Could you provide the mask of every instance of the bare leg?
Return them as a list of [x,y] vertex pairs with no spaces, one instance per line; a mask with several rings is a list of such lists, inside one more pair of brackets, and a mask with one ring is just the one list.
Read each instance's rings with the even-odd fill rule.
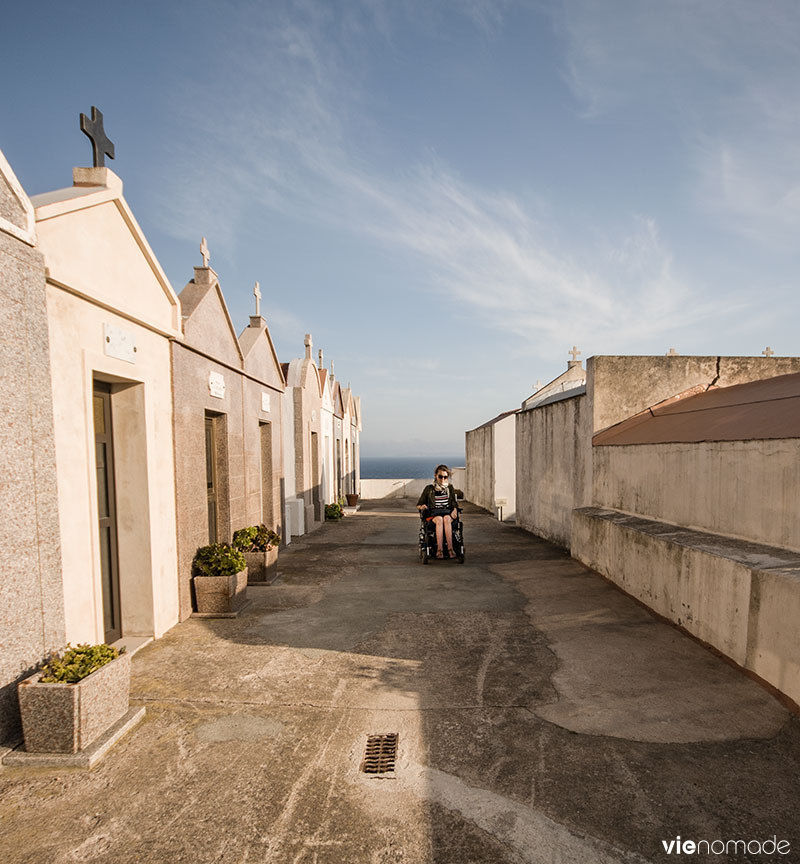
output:
[[437,551],[436,558],[443,558],[443,517],[439,516],[435,516],[433,519],[435,527],[437,547]]
[[450,516],[444,517],[444,530],[448,547],[448,551],[450,555],[454,554],[453,546],[452,533],[452,520]]

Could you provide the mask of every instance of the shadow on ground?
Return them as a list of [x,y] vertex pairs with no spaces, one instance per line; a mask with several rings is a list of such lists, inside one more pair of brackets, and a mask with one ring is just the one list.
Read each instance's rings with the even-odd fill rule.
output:
[[[356,515],[297,540],[281,553],[277,584],[249,589],[253,604],[238,620],[189,620],[135,656],[133,697],[148,707],[148,720],[90,774],[0,772],[0,816],[7,861],[222,862],[449,862],[453,863],[666,861],[662,839],[762,839],[776,835],[800,849],[796,803],[800,796],[800,727],[763,689],[674,629],[662,623],[557,548],[468,506],[465,516],[466,562],[418,563],[418,520],[412,501],[370,502]],[[399,733],[396,772],[384,780],[360,771],[367,734]]]

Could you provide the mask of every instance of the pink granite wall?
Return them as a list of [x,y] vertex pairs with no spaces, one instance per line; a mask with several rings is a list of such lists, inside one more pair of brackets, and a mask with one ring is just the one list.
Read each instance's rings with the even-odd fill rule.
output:
[[[0,431],[0,559],[0,743],[16,740],[21,730],[17,698],[17,682],[51,650],[64,647],[64,609],[61,573],[48,334],[45,300],[45,272],[40,252],[0,226],[0,386],[3,396],[3,420]],[[25,212],[0,170],[0,217],[24,229]]]

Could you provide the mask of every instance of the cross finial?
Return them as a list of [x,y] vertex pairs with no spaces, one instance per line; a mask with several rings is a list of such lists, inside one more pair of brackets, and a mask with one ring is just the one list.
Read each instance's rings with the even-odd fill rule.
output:
[[260,289],[260,285],[258,281],[256,281],[254,287],[253,293],[256,301],[255,309],[255,313],[256,317],[260,317],[260,302],[262,295]]
[[670,348],[666,355],[667,356],[678,356],[678,354],[675,348]]
[[311,359],[312,355],[311,353],[313,344],[312,338],[311,334],[306,334],[304,340],[305,351],[305,355],[306,359]]
[[103,127],[103,114],[93,105],[91,111],[91,120],[84,114],[80,113],[80,129],[91,139],[93,150],[93,167],[105,167],[104,157],[115,158],[114,145],[107,136]]
[[202,237],[202,240],[200,246],[201,255],[203,259],[203,267],[208,268],[209,264],[210,254],[208,246],[205,237]]
[[541,379],[537,379],[535,386],[534,384],[535,390],[534,392],[538,392],[539,389],[541,389]]
[[568,352],[572,355],[573,361],[573,362],[577,361],[577,359],[578,355],[582,353],[581,351],[577,349],[575,345],[574,344],[572,350]]
[[768,345],[764,351],[762,351],[762,355],[763,355],[767,357],[771,357],[774,353],[773,349],[772,349]]

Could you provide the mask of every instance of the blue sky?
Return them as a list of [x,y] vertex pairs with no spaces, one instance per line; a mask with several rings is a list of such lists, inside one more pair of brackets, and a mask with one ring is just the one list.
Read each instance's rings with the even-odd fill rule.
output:
[[768,343],[779,354],[800,354],[797,322],[800,257],[800,5],[793,0],[361,0],[173,1],[129,3],[43,1],[4,9],[0,41],[0,146],[29,195],[71,184],[71,167],[91,163],[91,146],[78,127],[78,114],[96,104],[103,112],[127,198],[177,292],[191,276],[205,235],[234,321],[241,328],[252,310],[252,283],[261,282],[263,310],[282,360],[301,355],[306,331],[363,400],[365,455],[457,454],[465,431],[522,402],[537,379],[546,382],[564,370],[572,344],[591,354],[759,354]]

